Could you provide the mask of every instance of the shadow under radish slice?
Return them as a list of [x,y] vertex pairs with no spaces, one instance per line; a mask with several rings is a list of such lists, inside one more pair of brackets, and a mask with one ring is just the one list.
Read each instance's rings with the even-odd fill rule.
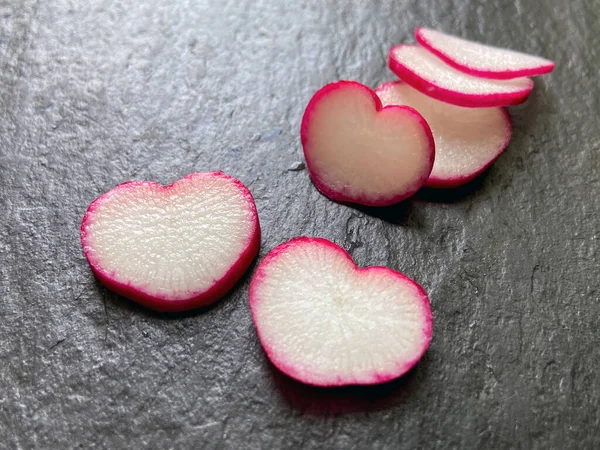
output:
[[384,108],[374,91],[360,83],[349,81],[341,81],[324,86],[312,97],[304,114],[301,127],[301,139],[308,168],[315,186],[325,195],[335,201],[355,203],[370,206],[384,206],[396,203],[414,194],[423,184],[428,177],[434,162],[434,143],[429,127],[418,112],[405,106],[393,106]]
[[455,69],[448,65],[424,48],[413,45],[399,45],[391,48],[388,61],[390,69],[401,79],[416,89],[428,96],[444,102],[466,107],[493,107],[513,105],[523,103],[528,97],[533,87],[533,81],[528,78],[517,78],[509,80],[493,80],[471,76]]
[[415,365],[429,346],[432,332],[432,317],[428,296],[421,286],[404,275],[385,267],[358,268],[347,252],[332,242],[318,238],[299,237],[278,246],[267,255],[259,265],[251,283],[249,294],[250,308],[259,338],[269,358],[282,372],[301,382],[318,386],[366,385],[383,383],[403,375]]
[[433,99],[421,93],[402,81],[384,83],[375,90],[384,105],[407,105],[417,110],[429,124],[435,141],[436,153],[433,169],[424,186],[428,187],[445,188],[456,187],[466,183],[474,178],[490,166],[508,146],[512,133],[511,119],[505,108],[467,108],[453,105]]
[[254,200],[248,189],[239,181],[221,172],[191,174],[166,187],[153,182],[137,181],[123,183],[95,200],[88,208],[81,225],[81,239],[84,252],[93,272],[102,284],[121,295],[156,311],[177,312],[206,306],[217,300],[230,290],[246,270],[258,252],[260,244],[260,228]]
[[550,73],[556,64],[548,59],[511,50],[495,47],[449,35],[435,30],[424,28],[417,28],[415,32],[415,38],[421,45],[453,67],[468,74],[484,78],[499,79],[510,79],[520,77],[535,76]]

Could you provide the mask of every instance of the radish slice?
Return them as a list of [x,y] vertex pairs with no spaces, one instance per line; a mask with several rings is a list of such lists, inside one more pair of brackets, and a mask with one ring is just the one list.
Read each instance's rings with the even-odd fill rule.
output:
[[467,40],[427,28],[418,28],[415,32],[415,38],[421,45],[453,67],[465,73],[475,76],[494,79],[508,79],[520,77],[543,75],[551,72],[555,66],[554,62],[543,58],[519,52],[487,45]]
[[121,295],[157,311],[181,311],[205,306],[215,301],[232,288],[257,254],[260,243],[260,228],[253,196],[241,182],[220,172],[191,174],[167,187],[153,182],[125,182],[100,197],[89,206],[81,224],[81,239],[85,255],[95,275],[105,286]]
[[527,78],[519,78],[512,80],[492,80],[474,77],[454,69],[426,50],[419,46],[407,45],[399,45],[391,48],[389,55],[389,67],[396,75],[416,89],[429,96],[444,102],[466,107],[493,107],[519,104],[526,100],[533,87],[533,81]]
[[336,201],[357,203],[372,206],[384,206],[399,202],[413,194],[422,186],[431,171],[434,158],[434,143],[429,127],[423,118],[411,108],[395,106],[383,108],[375,92],[358,82],[340,81],[328,85],[319,90],[310,101],[304,114],[301,129],[301,139],[308,168],[315,186],[326,196]]
[[300,237],[278,246],[268,254],[259,266],[251,283],[249,295],[250,307],[259,338],[270,360],[283,372],[299,381],[316,386],[366,385],[383,383],[403,375],[415,365],[429,346],[432,332],[432,318],[428,296],[421,286],[404,275],[384,267],[358,268],[345,250],[325,239]]
[[505,108],[466,108],[445,103],[428,97],[401,81],[397,81],[383,84],[375,90],[384,105],[406,105],[414,108],[421,113],[430,126],[435,141],[436,153],[433,169],[425,185],[429,187],[457,187],[473,179],[491,165],[507,147],[510,141],[512,132],[510,117]]

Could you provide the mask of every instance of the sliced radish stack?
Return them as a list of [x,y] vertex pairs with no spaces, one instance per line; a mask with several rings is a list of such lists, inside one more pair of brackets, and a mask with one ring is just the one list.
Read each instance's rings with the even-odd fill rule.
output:
[[508,79],[520,77],[541,75],[551,72],[555,66],[554,62],[540,57],[506,49],[491,46],[467,40],[427,28],[418,28],[415,32],[415,38],[421,45],[453,67],[468,74],[480,77],[496,79]]
[[430,98],[401,81],[397,81],[383,84],[375,90],[384,105],[407,105],[417,110],[425,119],[431,128],[435,142],[436,154],[433,169],[425,185],[429,187],[457,187],[471,180],[486,169],[505,149],[509,144],[512,132],[510,117],[505,108],[467,108],[453,105]]
[[325,239],[300,237],[278,246],[268,254],[259,266],[251,283],[249,295],[251,313],[261,342],[269,358],[282,372],[304,383],[320,386],[363,385],[383,383],[403,375],[417,363],[428,347],[432,332],[432,317],[427,293],[416,283],[402,274],[384,267],[358,268],[346,251]]
[[526,78],[518,78],[510,80],[493,80],[475,77],[459,71],[451,67],[422,47],[411,45],[399,45],[391,48],[389,55],[389,68],[404,81],[414,88],[431,97],[444,102],[466,107],[495,107],[519,104],[525,101],[533,88],[533,80]]
[[260,230],[256,208],[252,195],[241,182],[220,172],[191,174],[167,187],[153,182],[131,182],[123,183],[95,200],[88,208],[81,226],[81,239],[85,255],[96,277],[108,288],[149,308],[159,311],[181,311],[205,306],[217,300],[233,287],[257,254],[260,243]]
[[314,95],[307,107],[301,124],[301,138],[307,164],[314,184],[324,195],[336,201],[356,203],[371,206],[384,206],[398,202],[415,193],[429,176],[434,161],[434,143],[429,127],[421,115],[411,108],[400,106],[382,108],[381,102],[373,90],[357,82],[340,81],[325,86]]

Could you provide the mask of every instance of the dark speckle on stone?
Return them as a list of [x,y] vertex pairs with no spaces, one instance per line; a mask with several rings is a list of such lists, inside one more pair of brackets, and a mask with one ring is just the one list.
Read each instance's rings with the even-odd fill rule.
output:
[[306,167],[305,163],[301,161],[296,161],[298,162],[294,162],[287,170],[289,172],[298,172],[302,171],[306,169]]
[[[590,75],[598,73],[598,1],[532,0],[289,1],[271,0],[206,1],[114,0],[0,0],[0,449],[327,449],[336,450],[487,449],[600,450],[600,365],[598,247],[600,143],[600,88]],[[248,307],[248,290],[256,263],[225,298],[206,310],[175,317],[152,313],[108,291],[95,280],[81,250],[79,229],[86,207],[102,193],[129,179],[147,179],[166,185],[192,172],[220,169],[248,184],[256,201],[262,232],[259,262],[274,246],[300,235],[325,237],[349,249],[358,266],[386,265],[418,281],[429,294],[434,319],[433,340],[423,359],[403,378],[381,386],[323,389],[300,385],[278,372],[268,361],[257,338]],[[303,170],[299,128],[309,98],[326,83],[347,78],[373,87],[396,78],[387,68],[386,53],[391,45],[411,41],[416,26],[431,26],[463,37],[536,54],[558,61],[552,74],[535,78],[536,87],[525,104],[509,108],[513,121],[512,143],[491,168],[469,186],[451,191],[425,190],[401,204],[386,208],[357,208],[332,202],[318,192],[308,177],[287,173]]]

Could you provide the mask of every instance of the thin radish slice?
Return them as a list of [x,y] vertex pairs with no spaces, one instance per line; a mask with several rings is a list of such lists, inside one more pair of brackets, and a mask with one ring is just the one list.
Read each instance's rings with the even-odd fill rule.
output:
[[183,311],[208,305],[221,297],[233,287],[255,257],[260,246],[260,228],[253,196],[241,182],[220,172],[192,174],[166,187],[153,182],[125,182],[100,197],[89,206],[81,224],[81,239],[85,255],[95,275],[105,286],[121,295],[157,311]]
[[432,316],[427,294],[417,283],[400,273],[384,267],[358,268],[348,253],[335,244],[324,239],[300,237],[278,246],[268,254],[259,266],[251,283],[249,295],[250,307],[259,338],[270,360],[283,372],[299,381],[318,386],[367,385],[387,382],[404,374],[416,364],[429,346],[432,332]]
[[510,79],[520,77],[535,76],[550,73],[553,69],[556,63],[547,59],[511,50],[491,46],[467,40],[427,28],[417,28],[415,32],[415,38],[421,45],[453,67],[463,72],[474,76],[493,79]]
[[389,56],[389,67],[396,75],[416,89],[429,96],[444,102],[466,107],[493,107],[519,104],[525,101],[533,88],[533,81],[527,78],[519,78],[511,80],[491,80],[470,76],[451,67],[422,47],[411,45],[399,45],[391,48]]
[[376,92],[384,105],[406,105],[412,107],[421,113],[430,126],[435,141],[436,155],[433,169],[425,185],[429,187],[457,187],[473,179],[487,168],[496,160],[509,144],[512,133],[510,117],[505,108],[467,108],[453,105],[430,98],[401,81],[386,83],[377,88]]
[[341,81],[324,86],[315,94],[308,104],[302,121],[301,138],[308,169],[315,185],[324,195],[336,201],[356,203],[371,206],[384,206],[399,202],[413,194],[422,186],[431,171],[434,158],[434,143],[429,127],[423,118],[411,108],[395,106],[383,108],[378,97],[371,89],[357,82]]

